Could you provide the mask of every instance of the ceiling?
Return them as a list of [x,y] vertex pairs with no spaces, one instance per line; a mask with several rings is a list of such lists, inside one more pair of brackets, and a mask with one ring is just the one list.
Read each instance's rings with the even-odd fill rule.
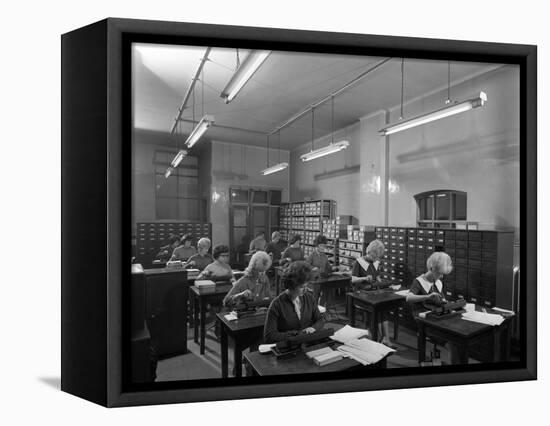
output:
[[[182,116],[184,120],[177,129],[183,140],[192,128],[192,120],[199,121],[204,113],[214,115],[216,125],[225,126],[208,129],[208,139],[266,147],[266,134],[309,105],[325,97],[386,58],[360,56],[317,54],[273,51],[232,102],[226,105],[220,94],[237,67],[237,49],[213,48],[204,67],[203,84],[200,80],[195,87],[195,106],[193,115],[193,96]],[[133,66],[134,127],[138,129],[170,133],[177,111],[205,52],[204,47],[145,44],[134,44],[132,56]],[[358,83],[334,98],[334,128],[338,129],[351,125],[360,118],[377,111],[398,106],[401,101],[401,58],[394,58],[370,72]],[[404,102],[447,87],[447,61],[405,59]],[[312,114],[308,113],[281,131],[280,148],[290,150],[312,139]],[[451,62],[451,85],[495,69],[494,64]],[[331,103],[327,102],[315,110],[314,125],[314,137],[318,138],[331,133]],[[249,51],[239,50],[239,56],[241,63]],[[273,147],[278,146],[279,141],[277,137],[270,140]],[[226,127],[246,129],[251,131],[232,130]]]

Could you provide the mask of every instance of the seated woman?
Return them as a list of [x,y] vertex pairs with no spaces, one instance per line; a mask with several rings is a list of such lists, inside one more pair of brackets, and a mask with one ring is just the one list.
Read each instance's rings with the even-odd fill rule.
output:
[[355,288],[359,290],[369,286],[369,284],[379,279],[379,268],[380,260],[383,256],[385,251],[385,245],[379,240],[373,240],[368,245],[364,256],[357,258],[351,273]]
[[[368,244],[366,251],[365,256],[358,258],[353,267],[352,272],[352,276],[353,284],[356,290],[360,290],[365,288],[375,281],[380,281],[379,272],[379,268],[380,260],[383,256],[385,251],[385,245],[379,240],[373,240]],[[382,343],[390,347],[395,348],[390,338],[389,327],[389,322],[385,319],[382,323]]]
[[180,245],[174,249],[172,255],[170,259],[172,261],[180,260],[181,261],[187,261],[191,256],[195,255],[197,251],[196,251],[195,247],[191,246],[193,238],[190,234],[186,234],[182,236],[180,241]]
[[197,247],[198,253],[190,257],[185,265],[186,268],[193,268],[198,269],[201,271],[214,261],[212,257],[208,252],[211,246],[211,241],[207,238],[201,238],[198,242]]
[[304,260],[304,256],[301,246],[300,248],[301,239],[301,235],[295,235],[291,237],[289,242],[289,246],[285,249],[281,255],[280,265],[284,266],[292,262]]
[[257,251],[251,258],[248,266],[245,271],[244,276],[238,280],[230,291],[228,292],[223,301],[224,306],[228,307],[232,307],[240,302],[268,299],[271,297],[270,283],[267,277],[266,272],[271,265],[271,259],[269,255],[263,251]]
[[197,279],[209,279],[215,281],[232,281],[234,280],[232,268],[229,264],[229,258],[230,256],[229,247],[225,245],[216,245],[213,250],[213,256],[214,262],[207,265],[201,273],[197,277]]
[[309,265],[305,262],[301,261],[296,261],[289,266],[285,271],[283,278],[283,285],[286,290],[273,300],[268,310],[264,327],[264,339],[265,343],[275,343],[297,335],[301,333],[312,333],[322,329],[324,325],[324,321],[315,299],[309,292],[305,292],[306,284],[310,277],[311,270]]
[[[427,272],[421,275],[414,280],[409,290],[406,300],[407,303],[411,304],[411,308],[415,317],[421,312],[429,310],[423,307],[423,302],[430,302],[437,303],[445,300],[443,294],[443,284],[441,280],[443,276],[451,273],[453,268],[451,258],[447,253],[441,252],[433,252],[426,261],[427,268]],[[439,340],[434,342],[447,347],[450,353],[450,360],[451,364],[458,363],[458,351],[455,345]]]
[[169,238],[169,244],[160,248],[159,252],[156,256],[156,260],[161,262],[165,262],[171,259],[172,254],[179,245],[181,239],[177,235],[171,234]]

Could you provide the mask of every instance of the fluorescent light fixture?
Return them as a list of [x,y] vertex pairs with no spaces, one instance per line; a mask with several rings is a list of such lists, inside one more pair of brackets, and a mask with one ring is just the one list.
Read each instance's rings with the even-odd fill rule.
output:
[[214,117],[210,115],[204,115],[201,119],[197,125],[192,131],[185,143],[190,149],[202,136],[206,131],[214,122]]
[[183,159],[187,154],[187,151],[185,150],[180,150],[172,161],[171,163],[171,167],[173,168],[177,168]]
[[267,175],[281,171],[287,168],[289,163],[283,162],[267,168],[261,171],[261,172],[263,175]]
[[335,143],[331,144],[319,149],[311,151],[308,153],[304,154],[300,157],[303,162],[305,162],[325,156],[330,154],[335,153],[347,148],[349,145],[349,141],[340,141]]
[[252,50],[236,71],[222,92],[220,97],[224,98],[226,103],[228,103],[232,101],[247,82],[262,64],[272,51]]
[[487,96],[484,92],[480,92],[476,98],[447,106],[443,108],[420,116],[391,125],[379,131],[383,137],[395,133],[414,127],[463,112],[479,107],[483,106],[486,101],[487,103]]
[[174,170],[172,167],[168,167],[166,171],[164,176],[167,180],[168,178]]

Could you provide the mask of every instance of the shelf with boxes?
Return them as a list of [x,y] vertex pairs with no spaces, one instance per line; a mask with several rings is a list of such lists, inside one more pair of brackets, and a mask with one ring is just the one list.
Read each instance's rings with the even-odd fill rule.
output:
[[323,220],[328,219],[334,219],[336,212],[336,202],[332,200],[315,200],[313,201],[305,201],[286,203],[281,206],[280,221],[280,227],[282,232],[289,238],[294,234],[300,234],[304,240],[305,231],[314,231],[318,233],[322,231]]
[[136,263],[141,263],[145,268],[149,267],[162,246],[169,244],[169,239],[172,234],[176,235],[180,237],[186,234],[190,234],[196,242],[202,237],[212,238],[211,223],[170,222],[137,222],[136,249]]

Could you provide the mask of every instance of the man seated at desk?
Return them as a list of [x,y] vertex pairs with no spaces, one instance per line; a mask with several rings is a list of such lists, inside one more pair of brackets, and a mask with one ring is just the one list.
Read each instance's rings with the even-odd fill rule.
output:
[[312,270],[312,278],[321,277],[325,278],[331,275],[331,273],[333,270],[332,266],[327,256],[324,251],[326,250],[327,239],[324,235],[318,234],[314,240],[314,248],[311,254],[307,257],[306,262],[311,266]]
[[[352,270],[352,282],[356,290],[359,290],[369,288],[372,283],[376,281],[380,281],[379,272],[379,268],[380,260],[383,256],[385,251],[385,245],[379,240],[375,239],[369,243],[364,256],[357,258]],[[385,320],[382,323],[382,343],[392,348],[395,348],[390,338],[389,325],[389,321]]]
[[285,244],[282,240],[281,234],[277,231],[272,233],[272,237],[271,242],[268,243],[265,250],[267,253],[271,255],[273,264],[278,264],[281,258],[282,251],[286,248]]
[[179,245],[180,239],[177,235],[171,234],[169,238],[169,244],[160,248],[159,252],[156,256],[156,260],[160,262],[165,262],[171,259],[172,254]]
[[197,247],[198,253],[194,255],[189,258],[185,265],[186,268],[194,268],[200,271],[204,270],[208,265],[214,262],[214,260],[208,252],[211,246],[211,241],[207,238],[201,238],[198,242]]
[[238,280],[225,297],[223,301],[224,306],[231,307],[241,302],[262,300],[271,298],[270,284],[266,274],[266,272],[271,265],[271,258],[265,251],[257,251],[251,258],[248,266],[245,271],[244,276]]
[[296,261],[289,266],[285,271],[283,278],[283,284],[285,291],[275,298],[269,306],[264,327],[264,339],[265,343],[275,343],[297,335],[303,333],[311,333],[321,330],[324,325],[324,320],[318,308],[317,302],[309,292],[305,292],[306,284],[310,278],[311,272],[310,266],[305,261]]
[[229,263],[230,254],[229,247],[225,245],[216,245],[213,250],[213,256],[214,262],[207,265],[201,273],[197,277],[198,280],[203,279],[209,279],[215,281],[234,281],[233,271]]
[[249,251],[250,253],[254,253],[258,251],[264,251],[266,247],[267,243],[267,242],[265,238],[265,232],[263,231],[259,231],[256,235],[256,237],[250,242]]
[[174,249],[172,255],[170,259],[172,261],[176,261],[178,260],[183,261],[187,261],[191,257],[197,253],[196,249],[191,245],[193,239],[190,234],[186,234],[181,237],[179,246]]
[[292,262],[297,261],[304,261],[304,256],[303,251],[300,245],[301,243],[301,235],[293,235],[290,239],[289,246],[285,249],[281,255],[280,266],[284,266]]

